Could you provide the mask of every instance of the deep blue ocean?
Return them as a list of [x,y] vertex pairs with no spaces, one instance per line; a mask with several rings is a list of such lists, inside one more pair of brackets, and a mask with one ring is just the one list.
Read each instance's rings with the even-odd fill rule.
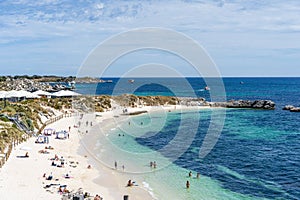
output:
[[[296,106],[300,106],[300,78],[223,78],[227,100],[236,99],[253,100],[262,99],[273,100],[276,104],[276,110],[227,109],[225,123],[221,136],[212,151],[203,159],[198,159],[198,153],[204,137],[210,123],[211,110],[201,111],[201,123],[192,144],[185,153],[173,162],[176,166],[189,171],[197,172],[215,181],[224,189],[254,199],[300,199],[300,114],[282,110],[282,106],[290,104]],[[117,85],[118,79],[113,78],[113,83],[85,84],[77,84],[77,92],[85,94],[110,94],[117,95],[125,93],[133,93],[137,95],[162,95],[171,96],[175,94],[166,87],[171,85],[178,89],[177,96],[191,96],[191,91],[199,97],[203,97],[210,101],[210,92],[203,89],[207,84],[201,78],[186,78],[193,90],[186,89],[182,83],[182,79],[175,78],[153,79],[135,79],[134,83],[130,83],[126,80],[120,81]],[[139,144],[158,151],[176,136],[181,117],[186,113],[170,112],[168,116],[168,122],[160,132],[150,137],[138,137],[134,140]],[[192,111],[185,116],[190,124],[185,124],[187,133],[189,125],[195,123]],[[185,199],[206,199],[205,198],[190,196],[189,198]],[[231,197],[224,198],[218,197],[218,199],[231,199]]]

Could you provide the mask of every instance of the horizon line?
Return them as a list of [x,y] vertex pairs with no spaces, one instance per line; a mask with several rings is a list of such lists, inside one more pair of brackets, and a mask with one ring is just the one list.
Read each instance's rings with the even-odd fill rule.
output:
[[221,77],[213,76],[208,76],[204,77],[200,76],[139,76],[141,77],[134,76],[130,77],[114,76],[105,76],[101,77],[89,76],[82,76],[78,77],[75,75],[67,75],[43,74],[44,75],[38,74],[29,75],[25,74],[13,74],[15,75],[9,74],[11,75],[0,75],[0,76],[5,77],[7,77],[12,76],[10,77],[19,76],[26,76],[30,77],[37,76],[48,77],[46,76],[62,77],[66,77],[66,78],[71,76],[77,78],[88,78],[86,77],[93,78],[300,78],[300,76],[271,76],[273,75],[267,76],[219,76]]

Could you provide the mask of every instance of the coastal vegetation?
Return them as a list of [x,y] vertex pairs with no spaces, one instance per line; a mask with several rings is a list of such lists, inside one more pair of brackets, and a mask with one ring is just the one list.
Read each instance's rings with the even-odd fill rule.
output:
[[179,103],[179,99],[177,97],[167,96],[138,96],[130,94],[123,94],[125,95],[115,96],[111,98],[118,104],[124,106],[134,107],[141,106],[151,106],[170,105],[175,105]]
[[47,111],[41,106],[40,101],[32,100],[24,100],[26,101],[17,102],[1,101],[0,104],[0,134],[1,132],[0,139],[0,152],[3,152],[5,148],[10,146],[13,143],[19,143],[25,140],[28,135],[22,130],[16,124],[12,122],[13,119],[17,119],[19,123],[29,131],[33,131],[39,128],[40,124],[42,123],[40,115],[41,113],[47,115]]

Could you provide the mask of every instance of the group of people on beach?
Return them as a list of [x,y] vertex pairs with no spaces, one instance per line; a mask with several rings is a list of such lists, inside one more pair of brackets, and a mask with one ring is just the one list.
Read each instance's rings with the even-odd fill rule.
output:
[[[116,160],[114,163],[115,170],[119,169],[118,168],[118,164]],[[122,170],[125,171],[125,165],[122,165]]]

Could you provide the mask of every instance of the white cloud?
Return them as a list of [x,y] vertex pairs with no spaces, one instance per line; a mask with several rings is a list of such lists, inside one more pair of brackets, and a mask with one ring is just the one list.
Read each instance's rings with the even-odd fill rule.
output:
[[[112,35],[132,28],[153,26],[171,28],[187,34],[202,43],[219,60],[224,61],[225,65],[240,65],[244,63],[240,60],[235,58],[249,54],[257,55],[263,48],[263,54],[270,55],[273,60],[274,50],[287,53],[289,49],[300,49],[299,39],[296,34],[300,32],[300,2],[296,0],[262,0],[191,0],[179,1],[158,0],[144,1],[140,0],[134,1],[111,1],[107,0],[79,1],[68,0],[64,1],[54,0],[42,0],[38,1],[28,0],[5,0],[0,2],[0,52],[7,52],[8,45],[12,55],[19,50],[13,51],[13,49],[24,48],[24,42],[27,48],[33,48],[29,53],[43,52],[43,58],[47,60],[47,55],[59,50],[58,48],[66,48],[62,53],[68,58],[77,57],[81,53],[70,51],[75,48],[84,49],[83,54],[103,40]],[[20,53],[20,65],[26,62],[25,53]],[[66,59],[57,60],[55,64],[69,65]],[[53,41],[59,41],[58,47],[52,44]],[[38,48],[36,44],[42,43],[46,45]],[[2,57],[0,64],[5,62],[10,63]],[[80,65],[77,58],[77,63],[72,61],[72,65]],[[288,62],[296,62],[296,57]],[[251,64],[259,65],[259,61]],[[34,61],[31,65],[37,65]],[[232,54],[237,57],[232,58]]]

